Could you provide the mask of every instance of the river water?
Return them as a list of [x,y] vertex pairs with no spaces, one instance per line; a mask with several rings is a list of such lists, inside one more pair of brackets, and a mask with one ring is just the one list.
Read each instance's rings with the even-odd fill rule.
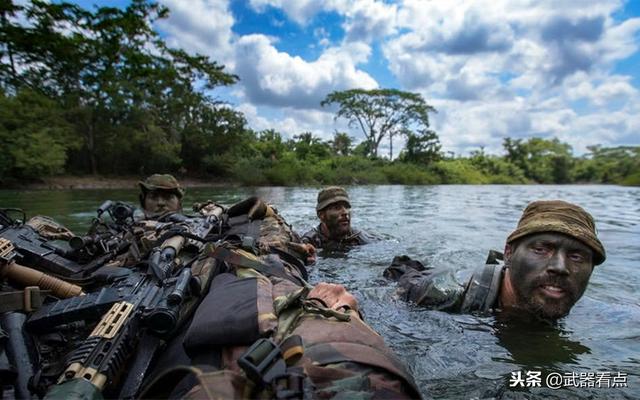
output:
[[[367,320],[409,366],[425,398],[459,399],[480,398],[608,398],[640,398],[640,203],[640,188],[609,186],[465,186],[348,186],[353,208],[353,226],[377,234],[383,240],[342,253],[322,253],[311,273],[311,280],[342,283],[357,296]],[[513,230],[526,203],[536,199],[561,199],[580,204],[595,217],[600,237],[607,251],[607,261],[595,269],[586,293],[569,315],[554,325],[443,313],[423,309],[395,298],[395,283],[382,278],[382,273],[395,255],[406,254],[427,264],[449,266],[464,283],[474,268],[483,262],[489,249],[502,250],[506,236]],[[49,215],[78,233],[83,234],[101,201],[108,199],[136,202],[136,190],[71,190],[67,191],[0,191],[0,207],[22,207],[29,216],[40,214]],[[271,188],[199,188],[188,191],[184,204],[210,199],[228,205],[255,194],[276,205],[280,212],[298,231],[303,232],[317,224],[314,207],[318,188]],[[564,377],[560,389],[550,389],[544,381],[550,373]],[[510,387],[519,372],[529,387]],[[542,377],[541,387],[536,387],[536,372]]]

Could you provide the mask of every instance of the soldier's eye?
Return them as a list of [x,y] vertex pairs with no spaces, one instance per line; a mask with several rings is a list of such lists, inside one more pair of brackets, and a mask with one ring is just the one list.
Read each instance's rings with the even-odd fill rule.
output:
[[586,259],[585,255],[575,252],[569,254],[569,258],[573,261],[579,263],[584,262]]
[[537,246],[533,246],[532,249],[534,253],[538,254],[542,254],[546,253],[548,249],[544,246],[539,245]]

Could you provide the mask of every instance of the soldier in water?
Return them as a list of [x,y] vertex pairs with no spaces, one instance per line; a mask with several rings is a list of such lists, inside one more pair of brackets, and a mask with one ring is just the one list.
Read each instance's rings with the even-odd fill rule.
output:
[[146,218],[157,218],[162,215],[171,212],[178,212],[182,211],[182,201],[185,191],[180,185],[176,178],[168,174],[154,174],[143,180],[138,183],[141,191],[139,196],[140,204],[143,209]]
[[343,187],[332,186],[321,190],[318,195],[316,209],[317,215],[320,220],[320,224],[303,235],[302,240],[313,245],[317,248],[341,248],[346,246],[350,246],[366,244],[372,241],[372,237],[361,231],[355,229],[351,227],[351,206],[348,194]]
[[385,270],[385,276],[398,281],[400,297],[420,305],[444,311],[486,313],[497,309],[528,314],[546,320],[555,320],[567,315],[585,291],[594,267],[605,261],[605,250],[597,235],[593,217],[581,207],[564,201],[534,201],[526,207],[516,228],[507,238],[504,254],[492,250],[485,265],[477,269],[467,284],[463,286],[457,283],[450,269],[426,268],[420,263],[405,256],[395,258],[391,266]]

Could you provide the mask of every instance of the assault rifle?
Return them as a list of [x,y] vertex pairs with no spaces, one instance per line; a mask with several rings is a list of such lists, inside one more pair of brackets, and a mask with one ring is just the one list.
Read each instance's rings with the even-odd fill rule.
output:
[[[133,218],[135,208],[129,204],[107,200],[97,209],[97,217],[93,219],[88,234],[84,236],[75,236],[69,239],[68,244],[72,250],[71,255],[79,262],[83,264],[89,263],[93,261],[93,265],[87,269],[91,271],[105,263],[117,255],[121,254],[127,250],[133,238],[132,232]],[[103,218],[103,214],[108,214],[112,221],[108,221]]]
[[[151,251],[147,262],[139,265],[138,269],[118,269],[128,271],[120,277],[116,276],[110,286],[85,296],[67,299],[44,305],[31,316],[26,323],[27,330],[36,333],[48,331],[56,326],[82,320],[91,321],[100,320],[88,337],[67,360],[67,367],[57,383],[49,389],[45,399],[93,398],[100,397],[103,390],[108,390],[110,394],[115,394],[114,387],[123,372],[125,365],[136,351],[139,343],[144,343],[134,359],[119,397],[134,397],[137,393],[148,368],[161,345],[161,340],[171,336],[193,308],[187,309],[187,303],[193,305],[200,297],[200,283],[193,280],[190,266],[197,258],[209,233],[219,222],[214,215],[203,218],[183,218],[178,222],[166,224],[167,230],[158,240],[160,244]],[[177,256],[185,253],[192,257],[186,261]]]
[[[12,209],[0,209],[0,238],[5,239],[11,242],[20,256],[20,261],[22,265],[39,269],[58,276],[68,277],[81,275],[85,267],[74,261],[69,251],[53,243],[49,240],[45,238],[34,228],[24,223],[24,214],[22,210]],[[9,211],[18,211],[23,213],[23,221],[15,220],[9,215]]]
[[37,287],[42,290],[49,290],[54,295],[60,298],[67,298],[75,296],[84,295],[82,288],[78,286],[36,270],[19,264],[15,262],[17,255],[11,242],[5,238],[0,238],[0,277],[7,278],[11,281],[28,288]]

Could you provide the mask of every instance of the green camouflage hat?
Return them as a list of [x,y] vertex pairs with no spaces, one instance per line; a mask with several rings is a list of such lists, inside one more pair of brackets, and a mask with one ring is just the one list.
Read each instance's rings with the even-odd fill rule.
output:
[[331,186],[333,187],[328,187],[320,191],[317,198],[317,203],[316,210],[320,211],[332,204],[339,202],[346,202],[350,208],[351,207],[348,195],[344,188],[336,186]]
[[595,223],[593,217],[586,211],[582,208],[574,204],[559,200],[551,200],[549,201],[535,201],[529,204],[525,209],[515,231],[511,233],[507,239],[507,243],[510,243],[517,239],[530,234],[545,232],[556,232],[568,235],[582,242],[591,248],[594,253],[594,265],[598,265],[605,261],[606,255],[603,245],[597,237]]
[[171,191],[176,193],[179,198],[182,198],[185,192],[176,179],[176,178],[169,174],[153,174],[145,179],[145,180],[138,183],[143,193],[150,191],[157,190]]

